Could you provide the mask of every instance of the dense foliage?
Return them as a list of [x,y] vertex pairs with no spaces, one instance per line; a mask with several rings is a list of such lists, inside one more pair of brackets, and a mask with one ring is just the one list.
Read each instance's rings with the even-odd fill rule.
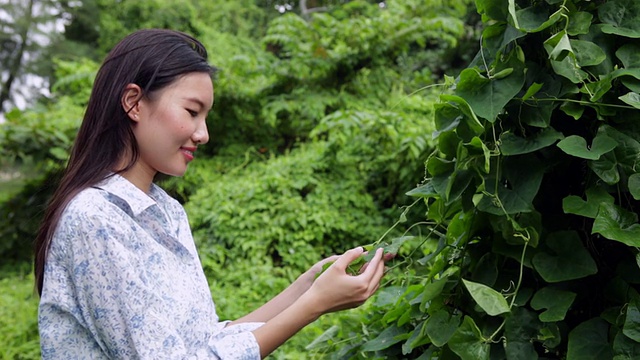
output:
[[406,236],[390,240],[390,246],[403,246],[388,285],[375,302],[376,316],[367,316],[366,335],[358,335],[347,345],[341,343],[333,357],[444,359],[634,359],[640,356],[640,326],[638,285],[640,281],[640,227],[638,220],[640,145],[638,86],[640,64],[637,60],[640,4],[630,0],[600,2],[576,0],[550,1],[476,0],[476,4],[485,24],[479,54],[454,81],[451,94],[442,95],[435,109],[436,147],[426,163],[427,177],[422,185],[407,193],[418,200],[412,207],[426,206],[426,219],[407,228]]

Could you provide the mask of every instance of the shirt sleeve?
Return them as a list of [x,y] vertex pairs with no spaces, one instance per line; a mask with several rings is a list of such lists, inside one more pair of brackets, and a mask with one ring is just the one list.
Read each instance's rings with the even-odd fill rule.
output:
[[[219,323],[223,326],[221,331],[214,335],[209,342],[209,346],[220,359],[244,359],[249,360],[256,359],[260,359],[260,350],[257,342],[252,332],[263,325],[264,323],[255,322],[251,323],[243,323],[224,327],[229,321]],[[243,357],[239,357],[238,354],[244,354]]]
[[[209,333],[202,336],[193,336],[188,328],[176,326],[171,314],[177,311],[198,312],[197,307],[189,309],[171,309],[170,296],[181,296],[181,294],[163,294],[149,285],[148,276],[135,252],[136,242],[140,241],[131,230],[131,224],[120,224],[100,215],[90,215],[70,221],[61,221],[59,230],[70,249],[66,266],[71,285],[75,288],[74,295],[78,308],[73,317],[81,319],[87,329],[84,334],[58,334],[58,338],[71,346],[78,343],[80,337],[91,337],[106,356],[112,359],[195,359],[246,360],[260,359],[259,346],[251,331],[262,325],[258,323],[242,324],[226,327],[215,319],[200,319],[212,323],[200,327],[210,329]],[[49,323],[68,322],[71,316],[64,306],[48,306],[46,313]]]

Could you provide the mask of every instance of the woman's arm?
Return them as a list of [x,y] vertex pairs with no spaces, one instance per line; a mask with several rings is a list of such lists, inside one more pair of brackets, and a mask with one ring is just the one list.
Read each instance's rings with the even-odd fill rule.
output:
[[347,274],[346,269],[349,264],[363,254],[363,248],[357,248],[348,251],[337,259],[313,284],[309,289],[300,296],[291,304],[269,320],[261,327],[253,331],[260,348],[260,355],[264,358],[301,329],[318,318],[322,314],[358,306],[365,302],[378,288],[384,272],[384,261],[382,257],[382,249],[378,249],[374,257],[363,272],[358,277]]
[[233,325],[241,323],[252,322],[267,322],[287,308],[292,304],[311,287],[316,277],[322,270],[324,264],[337,260],[339,256],[335,255],[324,259],[315,264],[307,271],[301,275],[288,287],[271,300],[254,311],[236,320],[232,321],[229,325]]

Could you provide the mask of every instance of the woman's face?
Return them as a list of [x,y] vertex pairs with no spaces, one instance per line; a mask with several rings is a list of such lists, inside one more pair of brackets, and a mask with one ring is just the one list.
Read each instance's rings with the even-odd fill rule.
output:
[[191,73],[181,77],[173,83],[148,97],[141,99],[138,104],[138,111],[134,116],[134,122],[133,131],[139,147],[140,157],[134,167],[143,170],[145,174],[153,176],[158,172],[174,176],[181,176],[185,173],[188,163],[194,158],[196,147],[207,142],[209,137],[205,120],[207,115],[213,104],[213,85],[208,73]]

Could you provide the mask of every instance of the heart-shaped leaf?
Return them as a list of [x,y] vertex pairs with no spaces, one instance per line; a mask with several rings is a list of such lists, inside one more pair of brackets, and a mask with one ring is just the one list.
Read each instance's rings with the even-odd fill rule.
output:
[[588,147],[585,139],[581,136],[573,135],[567,137],[559,142],[557,146],[566,153],[573,156],[591,160],[597,160],[604,154],[614,149],[618,144],[614,139],[602,134],[598,134],[593,141],[591,147]]
[[540,252],[534,256],[532,261],[535,268],[545,281],[552,283],[581,278],[597,273],[597,267],[595,262],[580,240],[580,238],[576,232],[570,231],[552,233],[546,238],[545,242],[551,251],[550,253]]

